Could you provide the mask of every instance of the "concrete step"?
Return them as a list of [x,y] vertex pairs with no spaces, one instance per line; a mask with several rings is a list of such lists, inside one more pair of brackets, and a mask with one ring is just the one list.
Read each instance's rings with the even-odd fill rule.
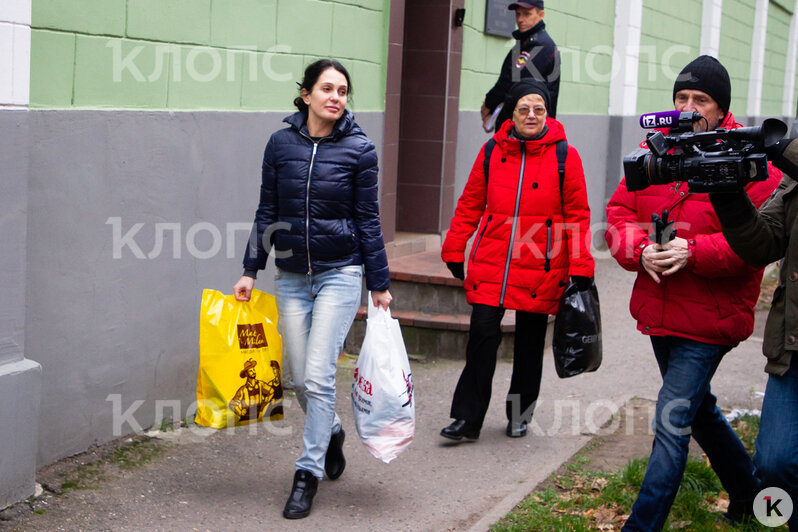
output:
[[442,240],[440,234],[415,233],[403,232],[396,232],[393,241],[386,243],[386,252],[389,259],[420,253],[427,251],[440,250]]
[[[441,260],[439,249],[389,259],[392,297],[391,315],[399,320],[408,353],[422,358],[464,359],[470,323],[471,306],[467,304],[462,281],[454,278]],[[365,333],[365,322],[367,314],[367,292],[364,288],[361,306],[346,341],[345,350],[349,353],[359,353]],[[498,355],[503,358],[512,358],[515,323],[515,310],[508,310],[502,321],[502,339]],[[554,317],[550,317],[546,345],[550,345]]]
[[[471,309],[466,300],[463,282],[454,278],[441,260],[439,250],[432,250],[401,257],[389,259],[391,286],[390,290],[393,297],[392,311],[417,311],[430,314],[456,314],[465,313],[470,315]],[[366,305],[367,293],[364,289],[361,304]]]
[[[470,312],[454,314],[431,313],[409,310],[397,310],[391,309],[391,316],[399,321],[408,354],[421,358],[465,359],[465,353],[470,322]],[[347,353],[359,353],[365,335],[367,311],[367,307],[362,306],[359,311],[347,337],[344,348]],[[499,350],[499,357],[512,358],[512,352],[515,317],[515,311],[507,311],[502,321],[502,340]]]

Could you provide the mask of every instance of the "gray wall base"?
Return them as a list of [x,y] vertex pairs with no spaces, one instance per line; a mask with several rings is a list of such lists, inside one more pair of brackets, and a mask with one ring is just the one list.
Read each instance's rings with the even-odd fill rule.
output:
[[42,368],[37,362],[24,359],[0,365],[0,443],[0,509],[28,497],[34,493],[37,449],[38,441],[38,424],[40,400]]

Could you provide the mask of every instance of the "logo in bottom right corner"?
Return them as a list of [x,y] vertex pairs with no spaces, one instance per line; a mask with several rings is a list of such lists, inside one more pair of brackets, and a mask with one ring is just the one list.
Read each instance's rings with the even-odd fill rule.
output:
[[786,491],[776,487],[769,487],[759,492],[754,501],[753,506],[754,515],[760,523],[768,527],[776,527],[785,524],[791,518],[793,511],[793,501]]

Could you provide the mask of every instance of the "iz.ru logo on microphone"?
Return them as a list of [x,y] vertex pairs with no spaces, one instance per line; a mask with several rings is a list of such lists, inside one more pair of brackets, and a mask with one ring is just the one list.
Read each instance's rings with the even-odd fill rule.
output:
[[759,492],[754,501],[753,506],[754,515],[760,523],[768,527],[776,527],[784,524],[791,518],[793,511],[793,502],[787,492],[779,488],[773,487],[769,487]]

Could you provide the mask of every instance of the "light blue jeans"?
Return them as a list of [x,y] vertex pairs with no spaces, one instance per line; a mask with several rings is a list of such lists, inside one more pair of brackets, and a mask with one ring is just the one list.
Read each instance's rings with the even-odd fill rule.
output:
[[324,474],[324,461],[331,435],[341,429],[340,419],[335,412],[335,387],[336,361],[342,350],[344,341],[360,305],[362,274],[362,266],[346,266],[308,275],[278,270],[275,279],[276,297],[279,315],[278,326],[282,336],[283,348],[291,367],[297,400],[306,415],[302,454],[296,462],[296,469],[308,470],[321,480]]

